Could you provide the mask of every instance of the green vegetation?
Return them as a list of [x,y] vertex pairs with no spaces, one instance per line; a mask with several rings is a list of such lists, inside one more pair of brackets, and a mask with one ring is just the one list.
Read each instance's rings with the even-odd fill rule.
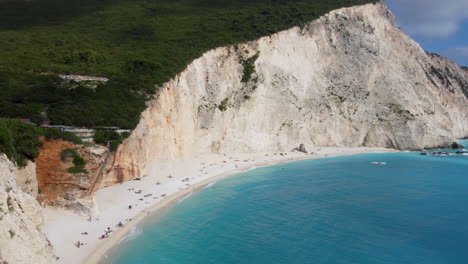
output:
[[83,167],[85,166],[75,166],[73,167],[72,167],[67,170],[70,173],[75,174],[84,173],[82,174],[87,174],[90,172],[88,171]]
[[120,144],[129,136],[130,136],[130,133],[126,132],[120,134],[114,131],[102,130],[101,131],[97,131],[94,135],[93,139],[96,144],[100,144],[106,146],[109,144],[109,149],[111,152],[115,152]]
[[66,141],[76,144],[83,144],[83,141],[79,137],[72,133],[71,132],[63,131],[53,128],[44,128],[38,127],[38,130],[43,132],[40,134],[44,135],[47,140],[56,140],[60,139]]
[[24,123],[18,120],[10,119],[0,118],[0,153],[4,153],[12,161],[21,167],[26,165],[27,161],[35,159],[39,154],[39,148],[42,144],[39,140],[39,133],[35,127],[29,124]]
[[43,75],[36,73],[2,68],[0,61],[0,117],[21,118],[29,118],[32,122],[39,124],[45,120],[50,119],[52,124],[73,125],[91,127],[98,125],[129,127],[136,126],[140,113],[144,108],[144,103],[146,99],[145,93],[133,91],[124,83],[116,79],[109,82],[100,84],[95,90],[80,84],[64,81],[56,75]]
[[241,62],[243,66],[243,74],[241,82],[246,83],[250,81],[252,76],[255,72],[255,61],[258,59],[259,55],[258,53],[245,60],[241,60]]
[[81,156],[77,155],[78,156],[75,156],[73,160],[73,164],[76,166],[84,166],[86,165],[86,161]]
[[90,173],[85,169],[86,163],[86,162],[84,158],[80,156],[76,150],[74,149],[66,149],[61,152],[60,156],[62,161],[64,161],[69,158],[73,158],[73,161],[74,167],[69,168],[67,172],[75,174],[80,173],[86,173],[84,174]]
[[61,159],[61,161],[66,161],[67,158],[73,158],[77,156],[78,156],[78,154],[75,149],[66,149],[62,151],[60,155]]
[[102,131],[97,131],[94,135],[93,139],[96,144],[107,145],[108,142],[115,140],[120,140],[120,136],[117,132],[113,131],[100,130]]
[[[0,1],[0,117],[27,118],[38,123],[48,118],[52,124],[59,124],[91,127],[96,126],[118,126],[124,128],[134,128],[149,96],[156,92],[156,87],[182,71],[186,65],[206,51],[216,47],[251,40],[310,21],[331,10],[342,7],[373,2],[377,0],[162,0],[72,0],[68,1],[50,0],[30,1],[22,0],[10,1]],[[110,82],[93,85],[63,81],[55,74],[72,74],[108,77]],[[245,80],[249,81],[252,70],[249,65],[245,70]],[[48,76],[39,73],[54,72]]]
[[42,143],[39,139],[42,135],[48,140],[53,140],[60,139],[77,144],[81,144],[82,142],[80,138],[69,132],[62,132],[61,130],[38,127],[28,124],[16,119],[0,118],[0,153],[4,153],[12,161],[17,165],[21,167],[26,165],[28,160],[34,160],[39,154],[39,149],[42,145]]
[[218,107],[219,110],[224,112],[225,111],[227,110],[228,106],[228,98],[227,98],[223,100]]

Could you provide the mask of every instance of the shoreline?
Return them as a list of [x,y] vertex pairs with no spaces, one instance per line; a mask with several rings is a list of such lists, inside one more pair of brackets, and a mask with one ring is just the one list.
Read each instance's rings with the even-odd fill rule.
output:
[[190,195],[203,189],[220,180],[241,174],[253,168],[255,169],[261,167],[272,166],[278,164],[294,161],[307,160],[310,158],[304,158],[302,159],[286,160],[270,163],[272,164],[255,164],[247,166],[238,170],[233,170],[225,172],[219,175],[216,175],[173,194],[162,201],[155,204],[149,208],[144,210],[137,215],[132,221],[116,232],[103,244],[98,248],[86,259],[84,263],[89,264],[93,264],[102,263],[104,257],[108,251],[119,245],[120,241],[132,232],[132,228],[142,222],[148,215],[163,214],[166,210],[170,210],[174,206],[184,199],[189,197]]
[[[132,192],[128,193],[132,186],[149,186],[149,181],[164,178],[147,176],[140,182],[131,181],[101,189],[95,195],[96,205],[102,210],[97,214],[99,221],[94,223],[87,222],[86,217],[77,215],[63,209],[43,208],[46,218],[46,233],[54,246],[56,253],[60,258],[57,263],[83,263],[92,264],[103,263],[105,255],[117,246],[127,236],[131,233],[133,228],[149,215],[161,215],[181,201],[196,192],[220,180],[241,174],[246,171],[260,167],[266,167],[295,161],[308,160],[320,158],[361,154],[372,153],[390,153],[399,151],[391,149],[379,148],[321,148],[312,150],[315,154],[307,154],[295,152],[283,156],[260,153],[254,154],[240,154],[232,156],[250,156],[250,160],[235,160],[228,167],[225,156],[219,155],[214,155],[196,160],[182,162],[180,164],[193,163],[186,165],[190,170],[183,170],[179,177],[171,178],[168,183],[159,185],[160,191],[168,194],[161,199],[154,197],[152,203],[144,202],[150,206],[136,207],[142,204],[135,204],[135,209],[127,210],[127,204],[134,202],[134,198],[138,198]],[[124,223],[124,227],[117,229],[107,238],[99,241],[97,237],[84,237],[79,235],[82,231],[77,229],[91,228],[90,234],[94,235],[102,230],[107,226],[114,228],[116,223],[130,215],[132,220]],[[198,173],[205,170],[204,175],[199,175],[200,180],[192,177],[193,183],[188,186],[184,185],[180,189],[180,180]],[[177,164],[173,164],[163,169],[159,174],[171,173],[181,168]],[[73,247],[73,243],[82,238],[85,243],[87,238],[93,239],[80,248]],[[70,228],[74,232],[69,230],[63,235],[64,228]],[[114,201],[117,194],[121,201]],[[214,161],[208,169],[206,164]],[[54,222],[59,222],[63,225],[55,225]],[[64,241],[71,244],[63,245]],[[64,227],[62,222],[68,222]],[[245,163],[240,167],[238,163]],[[103,219],[107,223],[100,223]],[[107,221],[113,220],[112,224]]]

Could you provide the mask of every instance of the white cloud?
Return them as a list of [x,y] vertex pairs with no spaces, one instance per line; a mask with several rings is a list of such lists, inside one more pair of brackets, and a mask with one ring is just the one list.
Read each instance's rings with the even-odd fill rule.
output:
[[455,34],[458,30],[462,21],[468,18],[468,0],[386,0],[387,4],[396,15],[399,25],[411,35],[426,37],[437,37],[442,38],[449,37]]
[[452,48],[447,50],[443,52],[444,54],[444,55],[452,57],[463,57],[468,58],[468,46],[457,46],[459,47]]
[[452,48],[442,51],[441,54],[442,55],[446,57],[456,61],[459,65],[463,65],[468,66],[468,46],[458,46],[453,48]]

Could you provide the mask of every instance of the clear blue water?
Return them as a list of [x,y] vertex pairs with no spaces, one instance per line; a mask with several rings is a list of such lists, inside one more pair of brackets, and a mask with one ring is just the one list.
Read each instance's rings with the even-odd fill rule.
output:
[[[232,264],[255,263],[265,264],[280,263],[334,263],[385,264],[389,263],[468,264],[468,156],[421,156],[417,153],[394,153],[390,154],[370,154],[303,161],[256,169],[221,181],[185,199],[161,217],[148,219],[138,227],[142,232],[135,239],[123,243],[111,252],[112,258],[107,259],[106,263],[172,263],[176,264],[219,263]],[[371,165],[372,161],[386,161],[386,166]]]

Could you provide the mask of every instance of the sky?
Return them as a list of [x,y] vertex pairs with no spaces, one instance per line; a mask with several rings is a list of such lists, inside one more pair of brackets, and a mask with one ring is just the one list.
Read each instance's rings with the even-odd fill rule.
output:
[[468,0],[386,0],[385,2],[396,17],[398,25],[409,35],[414,39],[420,43],[425,50],[436,53],[449,58],[461,65],[468,66]]

